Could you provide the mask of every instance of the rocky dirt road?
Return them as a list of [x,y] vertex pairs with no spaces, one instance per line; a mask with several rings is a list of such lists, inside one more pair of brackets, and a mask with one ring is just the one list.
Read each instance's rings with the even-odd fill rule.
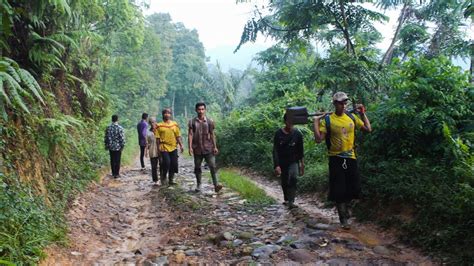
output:
[[[69,243],[66,247],[52,246],[46,252],[49,256],[40,264],[45,265],[155,265],[177,264],[246,265],[256,263],[290,265],[306,264],[311,265],[433,265],[432,260],[397,242],[395,238],[371,225],[355,223],[349,232],[339,228],[333,211],[319,207],[319,203],[312,197],[302,197],[297,202],[301,207],[290,212],[281,204],[266,206],[250,206],[236,193],[226,188],[218,194],[214,193],[212,187],[206,182],[201,193],[194,193],[193,165],[190,159],[181,157],[177,181],[180,185],[173,187],[153,187],[149,174],[138,171],[138,164],[123,171],[121,179],[113,179],[108,176],[99,184],[94,185],[75,200],[67,216],[69,227]],[[254,181],[278,202],[281,197],[278,184],[255,176]]]

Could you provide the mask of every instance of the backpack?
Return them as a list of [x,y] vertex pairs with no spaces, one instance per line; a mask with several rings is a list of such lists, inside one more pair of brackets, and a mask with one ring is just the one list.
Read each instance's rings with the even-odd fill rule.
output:
[[[327,115],[323,118],[325,119],[326,127],[326,134],[325,139],[327,147],[328,151],[329,150],[331,145],[330,140],[330,131],[331,133],[330,126],[330,115]],[[354,142],[353,146],[355,149],[355,139],[356,127],[355,129],[356,122],[355,118],[353,114],[347,111],[344,112],[344,113],[349,116],[354,123]]]

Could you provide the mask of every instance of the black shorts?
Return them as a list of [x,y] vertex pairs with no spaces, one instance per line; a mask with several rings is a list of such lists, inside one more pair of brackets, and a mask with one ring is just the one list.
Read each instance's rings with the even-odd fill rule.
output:
[[361,190],[360,185],[360,180],[358,168],[357,161],[356,159],[345,158],[334,156],[329,156],[329,189],[328,200],[333,201],[337,203],[348,202],[353,199],[359,199]]

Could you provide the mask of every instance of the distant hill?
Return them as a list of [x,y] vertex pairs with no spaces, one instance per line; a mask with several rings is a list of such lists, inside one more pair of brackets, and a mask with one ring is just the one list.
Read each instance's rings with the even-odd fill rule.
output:
[[226,71],[232,68],[243,70],[251,63],[252,59],[257,53],[266,49],[271,45],[265,46],[260,44],[256,44],[248,43],[240,48],[235,54],[233,52],[237,45],[233,46],[220,46],[210,49],[206,49],[206,54],[209,58],[209,63],[215,64],[217,59],[218,60],[223,70]]

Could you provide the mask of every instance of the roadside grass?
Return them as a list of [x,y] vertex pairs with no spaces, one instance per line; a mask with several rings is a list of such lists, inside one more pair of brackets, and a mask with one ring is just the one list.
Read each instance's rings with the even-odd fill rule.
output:
[[251,181],[249,177],[242,175],[235,170],[229,169],[219,169],[218,175],[219,181],[223,183],[227,187],[232,189],[239,193],[242,198],[246,199],[249,204],[254,205],[270,205],[276,203],[275,199],[272,198],[265,193],[265,191],[260,188]]
[[159,189],[159,193],[165,198],[170,205],[181,210],[188,211],[197,211],[202,209],[208,207],[206,203],[199,201],[186,193],[186,191],[178,186],[171,187],[173,188],[167,187],[163,187]]
[[136,129],[131,128],[131,129],[125,129],[126,143],[122,153],[122,161],[121,165],[131,165],[133,164],[136,157],[140,150],[138,143],[138,139]]

